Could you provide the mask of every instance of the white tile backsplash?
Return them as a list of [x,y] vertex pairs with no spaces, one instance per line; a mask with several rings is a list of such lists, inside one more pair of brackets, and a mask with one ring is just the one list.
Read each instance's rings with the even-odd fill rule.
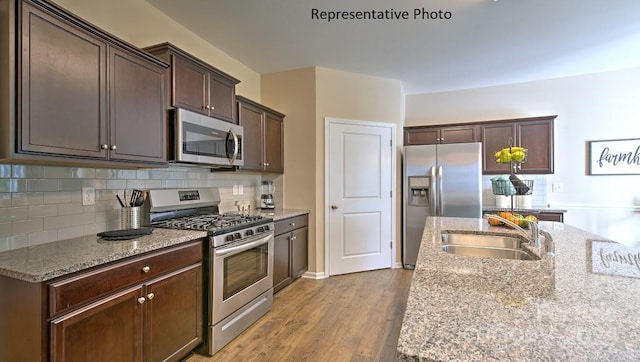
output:
[[[249,201],[252,211],[259,207],[260,185],[263,176],[259,174],[227,172],[212,172],[205,168],[175,166],[159,169],[147,169],[133,170],[32,165],[20,165],[0,164],[0,251],[8,250],[51,242],[120,228],[120,207],[115,197],[116,193],[122,195],[125,188],[130,192],[133,188],[147,189],[152,188],[219,187],[222,200],[220,206],[221,211],[237,211],[236,201]],[[96,194],[96,205],[82,206],[81,189],[88,186],[94,187]],[[267,175],[276,182],[275,200],[278,206],[282,205],[282,177],[277,175]],[[243,195],[233,195],[232,186],[243,185]]]

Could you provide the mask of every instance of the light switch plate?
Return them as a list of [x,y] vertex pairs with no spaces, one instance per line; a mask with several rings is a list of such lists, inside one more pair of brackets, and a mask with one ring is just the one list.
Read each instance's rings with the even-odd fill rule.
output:
[[82,205],[85,206],[94,205],[95,203],[95,189],[92,187],[83,187],[82,190]]
[[243,195],[243,186],[244,185],[240,184],[236,186],[238,186],[238,195]]
[[239,190],[237,189],[239,189],[237,184],[234,184],[232,187],[232,194],[234,195],[238,195]]

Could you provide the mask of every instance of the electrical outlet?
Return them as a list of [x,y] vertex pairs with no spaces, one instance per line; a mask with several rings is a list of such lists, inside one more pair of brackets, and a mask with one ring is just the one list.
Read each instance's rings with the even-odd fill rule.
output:
[[552,184],[552,192],[556,193],[560,193],[564,192],[564,187],[563,183],[556,183]]
[[236,186],[238,186],[238,195],[243,195],[243,186],[244,185],[240,184]]
[[95,203],[95,191],[94,187],[83,187],[82,190],[82,204],[83,206],[94,205]]
[[234,195],[238,195],[239,191],[239,188],[237,184],[234,184],[232,187],[232,194]]

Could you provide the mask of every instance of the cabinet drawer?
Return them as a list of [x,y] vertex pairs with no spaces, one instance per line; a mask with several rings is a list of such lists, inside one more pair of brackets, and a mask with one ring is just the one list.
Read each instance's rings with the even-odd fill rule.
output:
[[281,220],[275,222],[275,235],[279,235],[308,225],[308,214],[293,217]]
[[48,284],[49,296],[49,315],[52,316],[77,307],[107,294],[129,286],[142,283],[154,277],[201,261],[203,256],[202,240],[197,242],[170,248],[102,267]]

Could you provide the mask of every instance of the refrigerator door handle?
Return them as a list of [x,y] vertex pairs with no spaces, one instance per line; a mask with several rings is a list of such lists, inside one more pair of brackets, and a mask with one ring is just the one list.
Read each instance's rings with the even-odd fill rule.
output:
[[436,216],[438,216],[436,212],[437,212],[436,188],[435,170],[435,166],[431,166],[430,169],[429,173],[430,177],[430,186],[429,184],[430,193],[429,198],[430,196],[431,211],[431,215]]
[[443,182],[442,178],[443,174],[443,169],[441,165],[439,165],[437,170],[438,190],[438,197],[437,204],[438,210],[436,215],[438,216],[442,216],[443,214],[443,205],[442,188]]

